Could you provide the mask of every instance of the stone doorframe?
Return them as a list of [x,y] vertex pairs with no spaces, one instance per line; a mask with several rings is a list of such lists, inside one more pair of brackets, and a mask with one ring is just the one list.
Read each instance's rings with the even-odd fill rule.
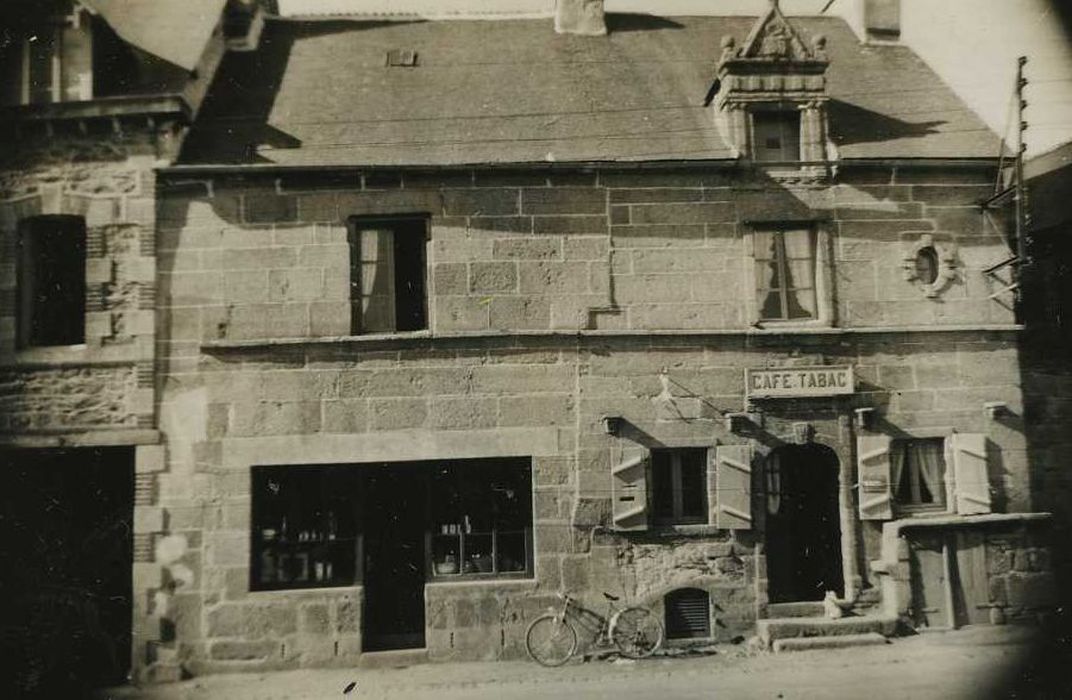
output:
[[819,443],[832,450],[838,460],[838,499],[844,600],[855,601],[862,589],[860,566],[862,553],[855,490],[856,477],[854,439],[850,406],[844,405],[832,410],[828,406],[814,412],[807,418],[802,418],[801,403],[794,402],[784,408],[778,405],[765,406],[760,430],[757,435],[750,436],[753,447],[753,510],[756,527],[762,532],[761,545],[764,556],[757,556],[756,589],[757,618],[766,617],[766,610],[769,603],[766,557],[767,518],[766,503],[766,461],[774,449],[787,444]]

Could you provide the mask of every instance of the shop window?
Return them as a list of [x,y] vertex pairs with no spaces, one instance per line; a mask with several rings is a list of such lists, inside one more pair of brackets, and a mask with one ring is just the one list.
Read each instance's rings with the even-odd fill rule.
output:
[[427,233],[427,219],[423,217],[393,217],[389,218],[356,218],[351,221],[349,236],[351,259],[351,329],[354,334],[423,330],[427,327],[426,271],[425,256]]
[[356,498],[359,493],[358,470],[343,466],[259,466],[252,469],[252,511],[251,590],[287,589],[352,585],[356,582],[360,540],[357,535]]
[[753,157],[756,162],[793,162],[801,160],[801,116],[799,111],[757,111],[752,114],[753,140]]
[[706,449],[701,448],[653,450],[651,456],[653,513],[656,522],[672,524],[702,523],[707,521]]
[[940,438],[897,440],[892,442],[890,455],[891,463],[891,480],[894,485],[895,502],[903,509],[945,509],[945,485],[946,469],[944,440]]
[[693,588],[673,590],[664,597],[666,639],[682,639],[709,638],[711,634],[710,613],[710,597],[706,591]]
[[17,267],[18,315],[17,338],[19,347],[78,345],[85,341],[85,291],[86,233],[84,219],[71,216],[41,216],[25,220],[18,230],[18,262]]
[[532,551],[531,466],[517,461],[481,461],[448,463],[435,467],[431,485],[431,574],[435,578],[527,577],[532,573]]
[[816,231],[809,229],[757,231],[753,234],[756,289],[760,321],[805,321],[819,318],[817,287],[817,246]]

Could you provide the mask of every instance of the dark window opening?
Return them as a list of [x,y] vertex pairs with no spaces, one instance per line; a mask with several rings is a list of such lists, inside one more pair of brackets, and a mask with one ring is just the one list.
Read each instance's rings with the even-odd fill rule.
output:
[[24,221],[19,229],[17,279],[19,305],[17,334],[19,347],[78,345],[85,341],[85,286],[86,232],[83,218],[68,216],[41,216]]
[[251,591],[345,586],[395,581],[394,585],[431,578],[523,578],[532,576],[533,564],[531,462],[526,458],[510,458],[348,465],[254,466],[252,472]]
[[474,461],[451,463],[436,466],[432,479],[432,574],[436,577],[473,576],[525,576],[531,569],[531,468],[525,459],[504,461]]
[[352,222],[349,238],[351,255],[351,326],[353,334],[421,330],[427,327],[426,271],[425,254],[427,231],[427,218],[410,218],[356,219]]
[[898,440],[893,443],[891,452],[892,466],[892,480],[895,485],[895,497],[898,504],[903,507],[914,508],[942,508],[945,504],[945,479],[946,469],[943,438],[928,439]]
[[754,233],[754,257],[756,268],[757,294],[760,320],[805,320],[817,318],[816,273],[816,236],[814,231],[805,229],[784,231],[758,231]]
[[938,279],[939,265],[939,260],[937,252],[933,246],[925,246],[918,251],[915,257],[915,270],[917,279],[923,284],[929,285],[934,283]]
[[665,627],[668,639],[710,638],[711,634],[710,613],[710,598],[707,592],[699,589],[687,588],[672,591],[664,596],[665,620]]
[[758,162],[792,162],[801,160],[800,143],[801,120],[799,111],[759,111],[752,114],[754,153],[754,160]]
[[356,578],[358,549],[357,522],[358,472],[352,467],[334,466],[278,466],[254,467],[252,471],[253,486],[251,588],[257,590],[352,585]]
[[706,469],[707,451],[703,448],[684,448],[680,449],[658,449],[652,451],[653,510],[656,521],[669,524],[696,523],[706,522],[707,500],[707,482]]
[[93,34],[93,87],[94,97],[105,97],[136,93],[143,82],[137,58],[131,46],[118,37],[112,29],[101,19],[95,17],[92,22]]

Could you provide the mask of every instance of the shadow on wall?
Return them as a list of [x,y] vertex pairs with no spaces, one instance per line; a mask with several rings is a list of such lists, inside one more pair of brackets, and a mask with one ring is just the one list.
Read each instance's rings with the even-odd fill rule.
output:
[[834,99],[829,102],[829,116],[833,141],[840,146],[863,143],[871,143],[910,138],[918,138],[939,132],[936,127],[948,123],[944,120],[909,122],[878,113],[840,100]]

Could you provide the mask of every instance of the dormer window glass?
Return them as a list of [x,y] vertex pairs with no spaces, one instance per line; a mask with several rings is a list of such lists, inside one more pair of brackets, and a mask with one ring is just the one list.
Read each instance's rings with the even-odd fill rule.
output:
[[0,52],[0,60],[3,64],[4,83],[0,88],[0,101],[9,104],[26,105],[88,100],[93,99],[93,36],[90,18],[84,11],[76,7],[70,15],[50,17],[34,29],[27,31]]
[[801,160],[801,119],[799,111],[757,111],[752,115],[753,138],[753,159],[758,162],[793,162]]

